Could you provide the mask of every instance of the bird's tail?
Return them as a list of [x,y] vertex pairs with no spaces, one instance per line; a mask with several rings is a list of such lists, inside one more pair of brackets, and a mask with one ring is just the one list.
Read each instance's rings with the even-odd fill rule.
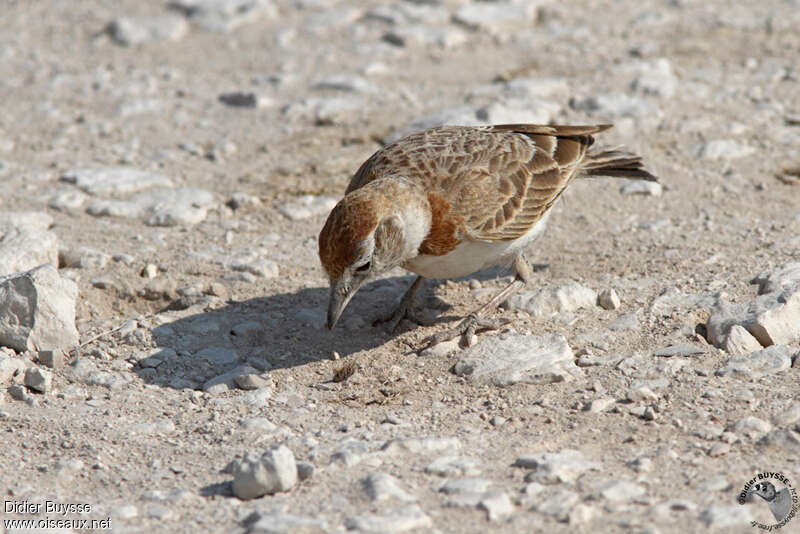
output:
[[629,152],[624,151],[618,148],[588,153],[582,165],[583,174],[589,176],[595,176],[618,177],[630,179],[658,182],[658,178],[645,169],[642,162],[641,157]]

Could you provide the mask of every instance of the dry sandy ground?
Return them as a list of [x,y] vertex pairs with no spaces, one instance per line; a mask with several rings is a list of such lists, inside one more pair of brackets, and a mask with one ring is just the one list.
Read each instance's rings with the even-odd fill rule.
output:
[[[189,18],[160,0],[5,1],[0,16],[0,211],[47,212],[62,253],[61,273],[78,283],[77,325],[85,345],[54,373],[52,389],[28,403],[0,396],[0,489],[6,502],[89,504],[84,514],[3,514],[7,517],[108,519],[117,532],[336,532],[340,531],[503,532],[618,532],[755,531],[748,521],[774,522],[764,502],[736,504],[741,487],[759,471],[781,472],[796,484],[800,478],[800,445],[760,439],[767,433],[788,431],[797,420],[798,368],[765,375],[715,375],[731,355],[705,342],[704,327],[718,292],[734,303],[754,298],[753,277],[799,258],[800,192],[789,171],[800,166],[800,1],[735,2],[682,0],[531,2],[277,0],[234,28],[205,28],[214,16]],[[420,301],[435,324],[390,335],[371,325],[412,279],[400,270],[359,293],[332,334],[322,326],[328,284],[317,258],[316,238],[333,200],[339,198],[354,170],[388,138],[434,122],[475,123],[490,122],[616,123],[599,141],[636,150],[662,179],[662,194],[621,194],[619,180],[601,179],[577,181],[555,209],[547,234],[529,250],[540,288],[576,282],[597,291],[612,287],[622,299],[618,310],[591,306],[543,316],[508,309],[512,330],[526,335],[562,333],[576,357],[598,360],[570,381],[500,387],[451,372],[460,355],[419,356],[414,350],[423,338],[448,326],[506,283],[505,272],[480,273],[470,280],[427,283]],[[233,496],[227,464],[247,451],[262,452],[281,442],[316,470],[290,491],[247,501]],[[114,202],[153,191],[84,191],[62,179],[66,172],[123,166],[161,175],[171,181],[143,212],[113,212]],[[591,466],[557,481],[514,464],[520,456],[576,449]],[[207,380],[247,361],[262,388],[202,391]],[[401,491],[370,493],[377,472],[392,476]],[[633,384],[642,380],[655,394],[641,402],[625,400]],[[691,345],[697,354],[658,357],[653,352],[670,345]],[[425,468],[446,455],[459,459],[439,475]],[[330,381],[345,361],[358,367],[346,382]],[[193,198],[188,218],[168,219],[185,198]],[[467,9],[488,7],[474,27]],[[495,343],[496,333],[481,334],[481,343]],[[87,259],[66,267],[68,256]],[[154,279],[141,274],[152,264]]]

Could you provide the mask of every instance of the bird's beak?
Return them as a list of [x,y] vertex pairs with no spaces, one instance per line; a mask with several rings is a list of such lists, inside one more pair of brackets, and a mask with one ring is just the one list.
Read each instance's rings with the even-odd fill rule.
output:
[[358,288],[351,288],[348,290],[344,284],[340,282],[332,282],[330,288],[329,303],[327,315],[327,329],[332,330],[344,310],[352,297],[356,292]]

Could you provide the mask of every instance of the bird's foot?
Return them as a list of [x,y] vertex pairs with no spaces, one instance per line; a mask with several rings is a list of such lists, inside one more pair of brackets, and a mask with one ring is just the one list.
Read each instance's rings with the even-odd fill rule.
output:
[[496,330],[511,322],[511,320],[506,318],[496,319],[489,319],[481,316],[475,313],[471,313],[454,328],[435,334],[423,340],[423,349],[460,337],[460,344],[464,349],[475,344],[476,332],[488,330]]
[[418,313],[414,311],[411,305],[401,302],[399,306],[390,314],[386,316],[380,317],[373,322],[373,326],[384,325],[385,330],[391,334],[396,332],[399,326],[405,319],[420,326],[430,326],[431,322],[421,317]]

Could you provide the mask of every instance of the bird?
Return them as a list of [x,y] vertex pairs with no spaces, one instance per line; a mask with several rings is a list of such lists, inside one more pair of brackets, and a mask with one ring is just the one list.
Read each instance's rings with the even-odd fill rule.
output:
[[770,482],[761,482],[754,485],[751,491],[754,494],[759,496],[766,501],[776,521],[781,522],[787,517],[791,509],[792,501],[789,489],[785,487],[779,491],[775,491],[775,486]]
[[489,301],[466,316],[456,327],[426,338],[427,347],[461,336],[462,344],[470,344],[477,329],[496,329],[509,321],[488,319],[488,313],[531,282],[533,270],[524,253],[526,247],[543,233],[554,206],[575,177],[607,176],[652,181],[659,180],[645,168],[640,157],[620,148],[592,150],[594,135],[613,127],[609,124],[575,125],[506,124],[483,126],[439,126],[415,133],[384,146],[367,159],[353,175],[342,199],[332,209],[318,237],[319,257],[330,283],[326,325],[331,331],[355,293],[365,284],[398,265],[418,275],[400,301],[396,310],[382,319],[393,332],[405,317],[424,325],[413,310],[413,300],[424,279],[458,278],[491,266],[512,264],[515,279]]

